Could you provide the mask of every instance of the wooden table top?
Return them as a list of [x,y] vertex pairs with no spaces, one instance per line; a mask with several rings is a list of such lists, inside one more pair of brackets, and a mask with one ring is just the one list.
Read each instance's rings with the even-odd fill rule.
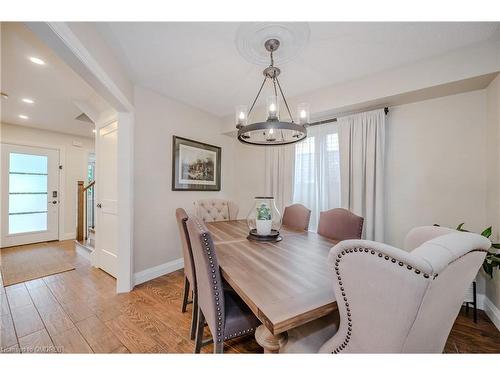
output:
[[279,230],[284,240],[276,243],[261,243],[247,240],[248,228],[245,220],[206,223],[215,243],[218,261],[223,275],[226,280],[247,304],[271,333],[278,334],[328,314],[337,308],[333,287],[333,274],[327,267],[327,257],[330,250],[337,242],[314,233],[283,227]]

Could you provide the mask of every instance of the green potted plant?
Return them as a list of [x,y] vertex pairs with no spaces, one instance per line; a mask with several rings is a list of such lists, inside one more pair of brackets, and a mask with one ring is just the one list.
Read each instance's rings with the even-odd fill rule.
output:
[[257,234],[262,236],[266,236],[271,234],[272,225],[272,221],[271,210],[269,206],[262,202],[259,206],[256,207],[257,213],[256,222],[256,226]]

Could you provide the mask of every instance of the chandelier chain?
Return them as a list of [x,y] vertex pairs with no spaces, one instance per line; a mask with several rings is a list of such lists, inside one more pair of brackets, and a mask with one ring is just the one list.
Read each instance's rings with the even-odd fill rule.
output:
[[293,117],[290,110],[286,99],[284,95],[283,91],[279,82],[279,80],[276,76],[276,81],[278,85],[278,87],[284,102],[286,107],[292,123],[295,123],[293,119]]
[[253,109],[260,94],[262,90],[267,79],[267,77],[265,77],[256,96],[252,104],[247,116],[249,117]]

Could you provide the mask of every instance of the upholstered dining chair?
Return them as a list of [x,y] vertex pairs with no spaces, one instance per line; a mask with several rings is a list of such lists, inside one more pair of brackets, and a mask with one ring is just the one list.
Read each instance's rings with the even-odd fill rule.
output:
[[[184,314],[188,303],[193,303],[190,336],[192,340],[195,338],[198,304],[197,303],[197,293],[195,271],[191,245],[187,228],[186,223],[188,219],[188,216],[184,209],[180,208],[176,208],[176,218],[181,240],[184,263],[184,284],[181,310]],[[189,302],[189,293],[192,292],[192,300]]]
[[292,204],[291,206],[285,207],[282,220],[282,225],[294,228],[306,230],[307,232],[309,225],[311,212],[308,208],[301,204]]
[[[194,217],[187,220],[188,231],[191,242],[198,289],[197,294],[198,304],[195,353],[199,353],[202,346],[213,341],[214,345],[214,353],[223,353],[224,341],[230,339],[253,333],[260,323],[252,312],[233,290],[224,288],[222,278],[217,259],[216,250],[210,234],[203,221],[198,218]],[[206,321],[213,339],[204,343],[203,338],[204,325]]]
[[321,235],[335,240],[360,239],[362,235],[363,225],[364,219],[345,209],[341,208],[337,208],[326,211],[320,212],[320,215],[317,233]]
[[225,221],[232,220],[236,220],[238,214],[239,208],[237,204],[229,200],[221,199],[202,199],[194,202],[195,210],[195,215],[199,218],[206,222]]
[[491,244],[489,240],[477,234],[461,232],[437,227],[421,227],[411,230],[405,243],[416,247],[410,252],[376,242],[361,240],[349,240],[341,242],[331,249],[328,261],[334,276],[334,289],[337,300],[339,316],[337,320],[334,314],[310,323],[289,332],[288,342],[282,351],[287,352],[366,353],[441,353],[461,306],[466,289],[477,273]]

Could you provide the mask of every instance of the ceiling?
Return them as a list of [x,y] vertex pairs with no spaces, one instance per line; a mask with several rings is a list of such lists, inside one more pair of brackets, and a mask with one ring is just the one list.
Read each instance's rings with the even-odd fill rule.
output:
[[[207,23],[136,23],[95,23],[95,25],[109,46],[123,63],[134,83],[202,109],[218,116],[230,115],[237,104],[250,104],[259,88],[262,78],[262,61],[249,62],[248,55],[241,45],[263,44],[263,32],[250,34],[249,30],[258,31],[271,24],[225,23],[219,22]],[[339,23],[331,22],[302,24],[288,23],[272,24],[284,30],[282,47],[277,51],[277,60],[289,60],[279,66],[283,69],[280,79],[286,96],[294,96],[323,87],[359,78],[441,54],[448,51],[487,40],[499,32],[499,23]],[[249,43],[241,38],[252,38]]]
[[[88,137],[92,137],[93,124],[86,122],[75,120],[82,112],[74,102],[83,102],[100,112],[110,108],[95,92],[89,85],[85,82],[44,44],[22,23],[3,23],[1,25],[1,91],[8,94],[9,99],[1,99],[1,122],[14,124]],[[37,57],[44,61],[46,65],[38,65],[33,63],[28,59],[32,56]],[[23,98],[33,99],[33,105],[22,102]],[[21,119],[18,115],[27,115],[29,119]]]

